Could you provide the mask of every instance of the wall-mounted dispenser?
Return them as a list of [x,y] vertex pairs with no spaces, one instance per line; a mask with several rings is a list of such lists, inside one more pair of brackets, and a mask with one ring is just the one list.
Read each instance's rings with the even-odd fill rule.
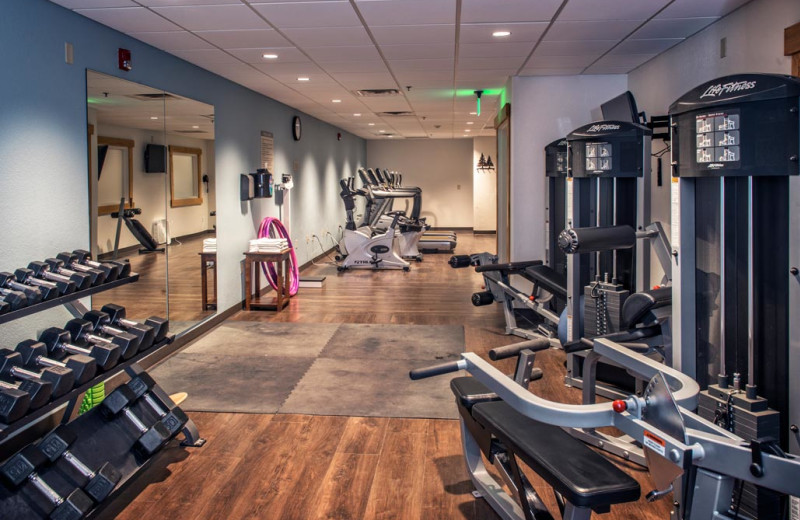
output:
[[273,182],[273,175],[266,169],[257,169],[256,172],[249,175],[253,178],[254,184],[255,198],[272,198],[274,190]]

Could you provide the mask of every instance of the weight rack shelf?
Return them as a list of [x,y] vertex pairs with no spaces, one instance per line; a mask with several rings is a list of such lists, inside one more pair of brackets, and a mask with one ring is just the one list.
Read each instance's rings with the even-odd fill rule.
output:
[[[43,417],[68,404],[72,403],[73,408],[79,396],[90,388],[118,374],[130,366],[140,361],[174,340],[174,335],[170,335],[147,350],[139,353],[127,360],[121,362],[110,370],[101,373],[91,380],[80,387],[73,388],[70,392],[54,400],[42,407],[27,414],[22,418],[10,424],[0,423],[0,443],[14,433]],[[68,417],[71,413],[67,413],[64,417]]]
[[129,276],[96,286],[80,291],[53,299],[28,306],[12,311],[0,315],[0,325],[17,319],[79,299],[107,290],[138,281],[140,274],[131,272]]

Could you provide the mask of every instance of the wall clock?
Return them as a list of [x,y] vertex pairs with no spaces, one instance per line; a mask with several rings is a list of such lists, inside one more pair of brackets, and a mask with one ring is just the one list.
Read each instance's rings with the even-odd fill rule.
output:
[[301,120],[299,116],[294,116],[292,124],[292,131],[293,137],[295,141],[299,141],[301,138]]

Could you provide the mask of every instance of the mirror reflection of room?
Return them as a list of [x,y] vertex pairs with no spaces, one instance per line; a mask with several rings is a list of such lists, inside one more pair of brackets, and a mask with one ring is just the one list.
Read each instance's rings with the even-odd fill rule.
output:
[[[141,278],[137,284],[117,288],[94,296],[94,307],[113,302],[125,306],[129,316],[141,319],[151,315],[170,316],[172,332],[178,333],[214,313],[215,256],[201,255],[204,241],[209,245],[214,239],[215,198],[212,192],[214,184],[214,110],[212,106],[149,87],[90,71],[87,75],[87,99],[90,143],[91,229],[93,254],[98,258],[128,261]],[[206,291],[201,290],[206,277]]]

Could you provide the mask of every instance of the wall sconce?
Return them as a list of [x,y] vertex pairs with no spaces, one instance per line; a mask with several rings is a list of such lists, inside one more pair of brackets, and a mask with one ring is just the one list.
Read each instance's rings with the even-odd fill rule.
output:
[[486,171],[495,170],[493,162],[492,164],[491,156],[488,156],[488,158],[485,158],[482,152],[477,164],[477,169],[481,171]]

